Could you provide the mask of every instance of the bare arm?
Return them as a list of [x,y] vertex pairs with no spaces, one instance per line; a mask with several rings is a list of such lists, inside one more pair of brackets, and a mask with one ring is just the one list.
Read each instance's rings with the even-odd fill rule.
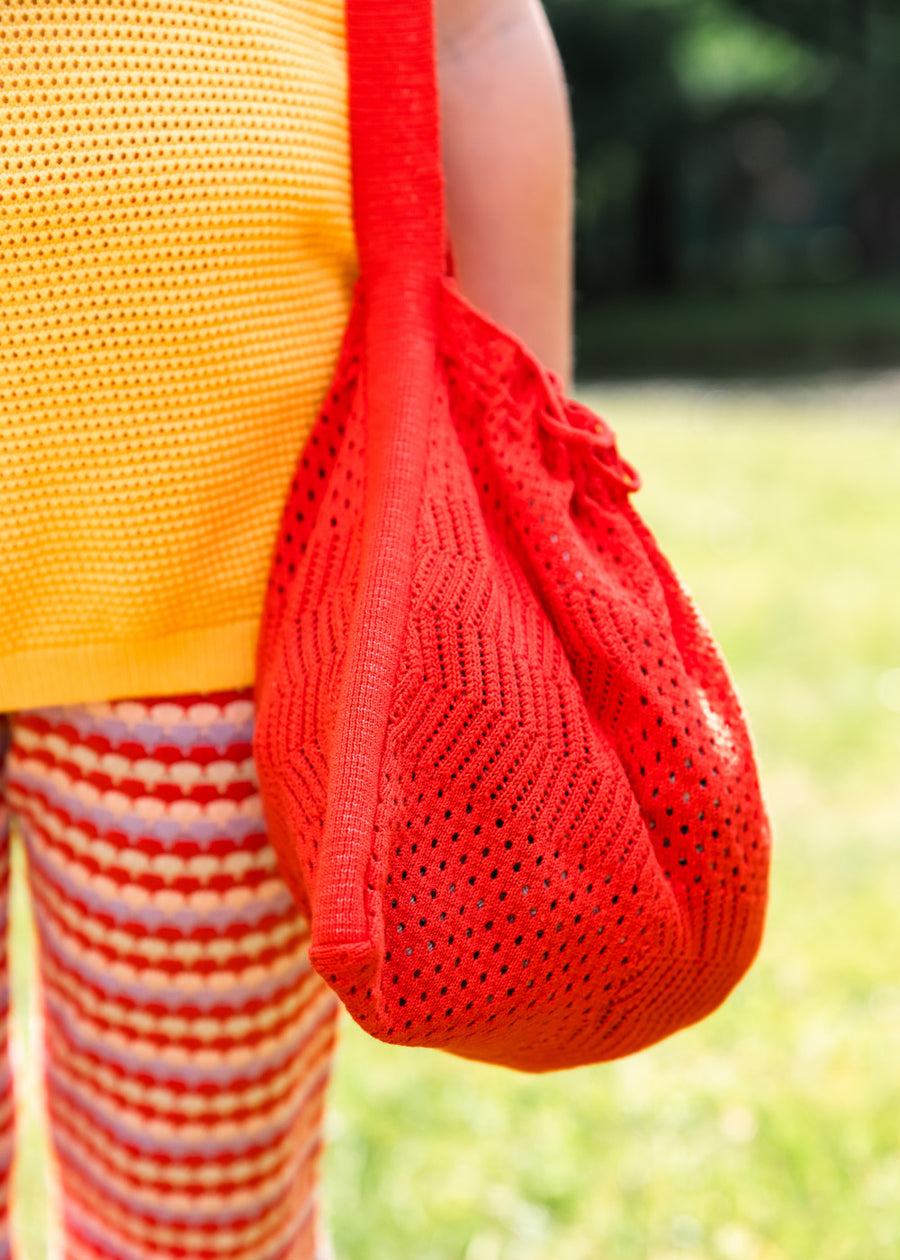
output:
[[516,333],[545,364],[570,384],[572,361],[572,254],[573,174],[572,139],[567,96],[558,54],[539,0],[436,0],[444,159],[449,223],[460,286],[471,302]]

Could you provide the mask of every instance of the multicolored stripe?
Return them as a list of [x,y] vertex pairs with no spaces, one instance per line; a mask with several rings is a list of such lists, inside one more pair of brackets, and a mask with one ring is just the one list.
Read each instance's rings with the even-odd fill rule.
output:
[[[73,1260],[310,1260],[317,1252],[319,1170],[323,1106],[334,1044],[337,1002],[307,960],[308,928],[290,898],[266,838],[251,751],[253,708],[249,692],[35,710],[8,719],[5,803],[24,840],[39,943],[49,1122],[58,1176],[65,1255]],[[13,1126],[6,1064],[0,1080],[0,1208],[4,1207]],[[4,824],[0,892],[6,889],[9,839]]]

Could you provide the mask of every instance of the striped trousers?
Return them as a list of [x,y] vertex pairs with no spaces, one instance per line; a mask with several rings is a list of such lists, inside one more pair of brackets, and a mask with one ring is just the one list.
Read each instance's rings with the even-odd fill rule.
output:
[[282,882],[264,831],[251,753],[253,710],[249,691],[20,712],[2,719],[3,779],[0,856],[3,926],[0,1091],[0,1260],[9,1252],[9,1172],[15,1144],[8,1045],[7,909],[10,823],[24,842],[38,940],[47,1112],[59,1210],[56,1225],[66,1260],[311,1260],[317,1253],[317,1194],[323,1106],[335,1035],[336,1000],[309,966],[307,928]]

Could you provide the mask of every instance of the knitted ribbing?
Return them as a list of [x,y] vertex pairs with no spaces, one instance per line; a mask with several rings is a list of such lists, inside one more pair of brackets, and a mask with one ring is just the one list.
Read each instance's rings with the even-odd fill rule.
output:
[[0,545],[0,710],[45,703],[248,684],[253,676],[253,653],[270,552],[290,474],[332,371],[346,318],[355,257],[350,207],[343,8],[338,0],[248,0],[224,4],[193,0],[100,0],[92,5],[20,0],[0,6],[0,50],[4,87],[0,111],[0,284],[4,298],[0,347],[0,476],[4,495]]

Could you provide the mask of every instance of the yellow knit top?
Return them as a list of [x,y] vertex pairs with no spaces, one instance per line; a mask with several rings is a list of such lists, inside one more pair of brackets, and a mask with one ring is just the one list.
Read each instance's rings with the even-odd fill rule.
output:
[[0,491],[0,711],[45,704],[205,690],[249,684],[271,548],[296,457],[313,422],[338,352],[356,266],[351,214],[342,0],[5,0],[0,6]]

